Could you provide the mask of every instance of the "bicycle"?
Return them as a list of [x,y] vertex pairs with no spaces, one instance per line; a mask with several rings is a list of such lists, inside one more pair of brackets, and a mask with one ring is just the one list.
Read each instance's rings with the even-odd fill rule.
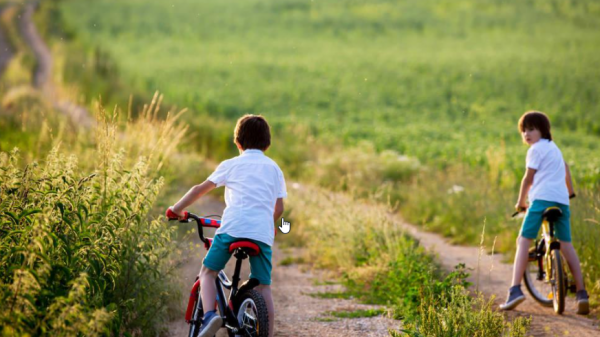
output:
[[[559,217],[563,215],[559,207],[549,207],[543,212],[542,230],[539,238],[534,241],[534,246],[530,248],[528,262],[524,275],[524,280],[527,290],[537,302],[546,307],[553,307],[556,314],[562,314],[565,308],[565,298],[568,291],[575,292],[575,286],[568,277],[564,265],[564,261],[560,252],[560,243],[554,235],[554,224]],[[522,210],[512,215],[514,217],[523,211]]]
[[[269,326],[266,302],[260,293],[253,289],[260,284],[258,279],[252,278],[246,281],[238,288],[242,261],[251,256],[260,254],[260,247],[251,241],[244,239],[240,239],[230,245],[229,251],[236,259],[234,274],[231,281],[223,270],[219,271],[216,281],[217,294],[216,305],[223,320],[222,327],[226,328],[229,336],[252,337],[267,337]],[[200,281],[197,276],[191,291],[185,316],[186,323],[190,324],[189,337],[196,337],[200,330],[201,320],[204,315],[200,293]],[[186,223],[196,220],[199,237],[207,251],[210,247],[213,239],[204,237],[203,227],[220,228],[221,221],[207,217],[200,217],[192,213],[184,212],[184,218],[179,222]],[[177,215],[168,208],[166,215],[169,220],[178,220]],[[224,288],[230,291],[227,301]]]

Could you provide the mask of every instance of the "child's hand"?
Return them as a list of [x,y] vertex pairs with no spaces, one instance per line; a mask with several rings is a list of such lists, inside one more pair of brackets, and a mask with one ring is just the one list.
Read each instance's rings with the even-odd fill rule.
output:
[[173,215],[177,216],[177,220],[181,221],[182,220],[186,220],[187,218],[187,212],[179,210],[176,210],[174,206],[170,206],[172,207],[169,207],[166,213],[167,218],[172,219],[173,219]]
[[517,211],[518,212],[524,212],[528,207],[527,203],[519,199],[515,206],[515,208]]

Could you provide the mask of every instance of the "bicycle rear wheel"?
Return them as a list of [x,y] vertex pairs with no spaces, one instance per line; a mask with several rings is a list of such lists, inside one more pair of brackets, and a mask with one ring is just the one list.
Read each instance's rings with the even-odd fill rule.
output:
[[236,315],[241,331],[237,336],[248,337],[268,337],[269,333],[269,323],[268,312],[265,300],[260,293],[252,289],[244,292],[239,299],[239,307],[235,308]]
[[565,305],[566,288],[565,281],[565,274],[563,268],[562,260],[559,249],[554,249],[551,251],[552,267],[552,276],[551,281],[553,293],[553,306],[556,313],[560,314],[564,311]]
[[538,259],[542,259],[543,264],[543,255],[536,259],[534,250],[532,250],[530,258],[525,270],[523,279],[527,289],[534,299],[543,306],[549,307],[553,307],[553,292],[551,284],[545,281],[545,278],[543,274],[543,269],[539,271]]

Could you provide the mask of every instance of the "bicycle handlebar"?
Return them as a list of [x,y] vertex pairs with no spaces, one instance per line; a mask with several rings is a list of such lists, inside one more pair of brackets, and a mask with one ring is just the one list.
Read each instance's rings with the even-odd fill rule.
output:
[[190,212],[184,211],[183,215],[183,219],[179,220],[179,216],[172,211],[171,208],[168,208],[165,214],[169,221],[178,220],[182,223],[188,223],[194,220],[197,222],[198,233],[201,240],[205,245],[205,247],[210,247],[210,243],[209,239],[205,238],[203,234],[203,227],[218,228],[221,226],[221,220],[213,219],[206,217],[200,217]]

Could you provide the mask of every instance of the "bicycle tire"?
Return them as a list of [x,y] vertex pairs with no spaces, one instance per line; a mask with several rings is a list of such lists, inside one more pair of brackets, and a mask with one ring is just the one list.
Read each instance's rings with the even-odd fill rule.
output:
[[[240,334],[234,336],[251,337],[268,337],[269,333],[269,319],[267,305],[262,295],[257,291],[253,289],[249,289],[242,294],[236,304],[235,311],[234,311],[241,328]],[[249,307],[254,313],[255,317],[243,314]],[[244,318],[251,318],[250,322],[244,322]]]
[[[553,303],[552,299],[548,298],[547,294],[552,290],[543,280],[539,281],[537,280],[538,266],[538,259],[531,259],[528,263],[524,273],[523,279],[526,287],[528,291],[536,302],[546,307],[552,307]],[[543,259],[543,257],[538,257]]]
[[190,325],[190,329],[188,335],[188,337],[195,337],[199,334],[201,325],[201,320],[203,317],[203,311],[202,302],[200,297],[199,295],[201,294],[198,294],[198,299],[194,306],[194,308],[192,316],[192,323],[188,324]]
[[558,314],[562,314],[565,308],[565,302],[566,290],[564,273],[562,261],[559,248],[551,250],[552,270],[551,269],[553,284],[553,303],[554,311]]

